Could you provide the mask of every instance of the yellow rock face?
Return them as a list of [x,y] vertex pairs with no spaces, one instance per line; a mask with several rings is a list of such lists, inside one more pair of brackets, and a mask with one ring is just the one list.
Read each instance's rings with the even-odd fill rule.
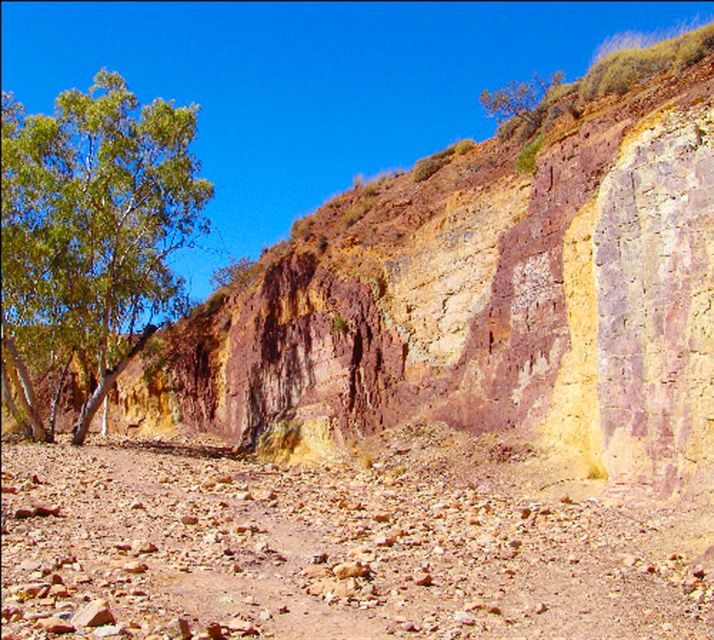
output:
[[597,360],[596,353],[597,331],[597,304],[595,290],[592,237],[597,218],[597,210],[594,201],[590,201],[580,210],[564,236],[563,264],[564,282],[571,347],[563,358],[553,393],[553,400],[542,430],[547,440],[565,449],[569,457],[575,457],[579,460],[583,475],[595,478],[607,478],[607,473],[602,458],[603,453],[597,392]]
[[645,483],[666,494],[697,486],[714,487],[714,193],[713,114],[710,103],[684,113],[670,105],[639,121],[623,141],[614,167],[605,175],[597,195],[581,209],[564,236],[563,269],[571,347],[561,363],[549,412],[541,430],[547,441],[562,447],[571,459],[580,461],[583,473],[593,477],[609,477],[616,483]]
[[177,404],[167,383],[165,371],[159,370],[152,375],[151,385],[147,385],[146,381],[142,375],[136,375],[132,378],[125,376],[120,387],[120,400],[122,404],[121,421],[112,420],[114,428],[120,422],[120,431],[130,430],[139,435],[155,435],[173,433],[179,420]]
[[409,249],[386,264],[388,286],[382,309],[409,345],[408,365],[421,362],[441,366],[454,363],[461,355],[467,336],[468,321],[488,304],[491,286],[498,262],[498,240],[502,233],[526,215],[530,182],[509,177],[489,186],[455,193],[449,200],[443,215],[424,226],[416,233]]
[[337,456],[333,435],[333,427],[328,417],[320,417],[290,420],[278,422],[270,426],[259,439],[256,449],[257,457],[263,462],[271,462],[283,465],[310,464],[329,461]]

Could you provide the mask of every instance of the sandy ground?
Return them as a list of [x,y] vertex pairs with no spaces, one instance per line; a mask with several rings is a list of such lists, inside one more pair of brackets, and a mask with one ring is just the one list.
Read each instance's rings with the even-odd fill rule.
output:
[[417,425],[366,442],[356,458],[313,468],[283,468],[243,458],[215,442],[186,438],[134,441],[96,438],[80,449],[68,445],[3,444],[2,452],[2,638],[91,637],[179,638],[394,638],[714,638],[714,518],[708,505],[654,503],[630,490],[611,491],[602,481],[569,480],[563,467],[534,450],[492,438],[477,440],[430,425]]

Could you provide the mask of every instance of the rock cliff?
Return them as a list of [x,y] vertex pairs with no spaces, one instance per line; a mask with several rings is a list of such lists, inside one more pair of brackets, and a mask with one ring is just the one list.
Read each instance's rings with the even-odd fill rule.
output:
[[294,226],[292,238],[264,254],[247,286],[221,289],[189,318],[162,332],[154,358],[135,363],[119,382],[113,429],[207,430],[285,461],[329,456],[336,446],[415,418],[439,421],[473,433],[513,429],[525,439],[551,444],[580,464],[584,475],[607,477],[612,484],[645,484],[661,495],[714,491],[714,105],[714,61],[711,56],[680,74],[585,104],[581,114],[564,113],[549,125],[532,175],[518,174],[513,165],[523,142],[490,140],[449,157],[449,162],[428,179],[417,182],[410,172],[387,176],[338,196]]

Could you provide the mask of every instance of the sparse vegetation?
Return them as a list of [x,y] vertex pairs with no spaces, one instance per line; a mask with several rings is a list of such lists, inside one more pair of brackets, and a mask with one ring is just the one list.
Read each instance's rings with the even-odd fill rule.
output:
[[380,180],[376,180],[371,182],[364,186],[363,192],[365,196],[376,196],[380,191],[382,185]]
[[677,72],[697,62],[714,51],[714,22],[696,30],[671,39],[659,42],[648,48],[630,48],[614,51],[604,56],[594,64],[582,80],[579,90],[580,96],[586,100],[591,100],[610,93],[622,94],[629,90],[636,83],[645,81],[666,70]]
[[476,141],[469,139],[465,139],[460,141],[453,147],[455,155],[462,155],[470,151],[476,147]]
[[516,170],[522,174],[530,174],[534,173],[536,165],[536,156],[543,142],[544,136],[541,134],[536,138],[525,146],[519,155],[516,162]]
[[313,225],[314,219],[311,215],[306,217],[295,220],[291,228],[291,238],[306,241],[313,236]]
[[338,315],[333,319],[332,326],[332,332],[337,333],[345,334],[349,331],[349,326],[347,320],[340,315]]
[[375,196],[372,194],[368,194],[362,197],[349,207],[343,216],[343,220],[345,228],[349,228],[365,216],[371,209],[374,203]]
[[437,171],[450,162],[450,155],[440,155],[442,156],[435,155],[419,160],[415,165],[412,173],[415,182],[420,182],[429,178],[437,172]]
[[512,118],[501,123],[497,130],[497,134],[496,135],[499,142],[503,143],[513,137],[517,131],[525,124],[516,118]]
[[568,96],[577,97],[577,92],[580,85],[580,79],[578,81],[553,85],[546,93],[540,106],[548,107]]
[[212,293],[206,301],[192,309],[189,316],[190,319],[195,319],[199,317],[206,317],[211,315],[217,311],[226,300],[228,293],[225,286]]
[[536,73],[530,82],[522,82],[510,81],[505,87],[493,91],[483,90],[480,96],[480,103],[490,117],[495,116],[499,122],[515,117],[537,126],[536,118],[534,112],[548,92],[554,87],[560,84],[564,76],[563,72],[559,71],[551,76],[550,80],[546,80]]
[[211,277],[211,283],[217,287],[226,287],[232,292],[239,292],[245,290],[256,278],[260,270],[259,265],[245,256],[236,261],[232,257],[229,264],[216,270]]

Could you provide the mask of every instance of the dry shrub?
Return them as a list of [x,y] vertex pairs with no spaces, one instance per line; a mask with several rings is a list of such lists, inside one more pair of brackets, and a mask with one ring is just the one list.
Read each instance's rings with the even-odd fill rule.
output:
[[357,457],[357,462],[359,467],[364,470],[369,470],[373,468],[374,462],[372,455],[368,452],[364,452],[359,453]]
[[455,155],[462,155],[470,151],[476,147],[476,142],[471,139],[463,139],[454,145],[454,151]]
[[518,118],[514,117],[509,120],[504,122],[498,127],[497,134],[497,138],[499,142],[503,143],[514,137],[526,122]]
[[451,158],[451,154],[443,156],[444,152],[439,152],[441,153],[420,160],[416,163],[412,172],[414,181],[419,182],[423,181],[434,175],[437,171],[450,162]]
[[314,219],[311,215],[307,217],[295,220],[291,228],[291,238],[296,239],[301,239],[306,241],[314,235],[313,228]]
[[346,228],[350,227],[360,220],[371,210],[374,203],[374,195],[366,195],[350,206],[343,216],[343,222]]

